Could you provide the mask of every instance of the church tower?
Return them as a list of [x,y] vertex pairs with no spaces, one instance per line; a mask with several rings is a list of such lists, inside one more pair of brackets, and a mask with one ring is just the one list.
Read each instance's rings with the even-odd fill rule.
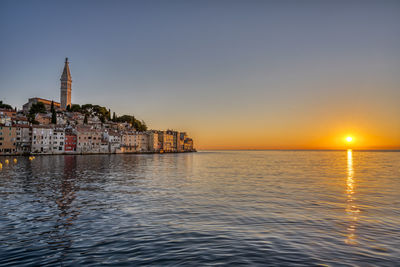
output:
[[61,82],[61,99],[60,104],[61,109],[66,109],[68,105],[71,106],[71,97],[72,81],[69,66],[68,58],[66,58],[65,61],[64,69],[60,80]]

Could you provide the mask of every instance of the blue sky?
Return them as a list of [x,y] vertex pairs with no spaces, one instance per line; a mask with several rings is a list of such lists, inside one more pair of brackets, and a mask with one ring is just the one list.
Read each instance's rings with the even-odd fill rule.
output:
[[[151,128],[171,128],[190,131],[203,147],[212,146],[236,147],[233,140],[241,138],[241,147],[254,147],[253,143],[244,141],[250,130],[262,139],[262,147],[311,145],[321,135],[327,135],[341,127],[345,131],[355,131],[365,136],[371,134],[376,146],[396,145],[395,139],[400,139],[400,126],[395,125],[400,115],[400,53],[400,1],[112,1],[4,1],[0,1],[0,99],[20,108],[30,96],[59,100],[59,81],[65,57],[69,57],[73,81],[72,101],[79,104],[90,103],[105,105],[120,114],[133,114],[145,120]],[[325,120],[336,128],[326,129]],[[281,137],[295,130],[296,136]],[[220,138],[228,135],[233,138]]]

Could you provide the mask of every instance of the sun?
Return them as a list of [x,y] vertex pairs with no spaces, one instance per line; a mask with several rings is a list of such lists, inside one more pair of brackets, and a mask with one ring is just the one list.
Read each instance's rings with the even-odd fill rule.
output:
[[349,137],[346,137],[346,141],[350,143],[351,141],[352,143],[353,139],[351,136],[347,136]]

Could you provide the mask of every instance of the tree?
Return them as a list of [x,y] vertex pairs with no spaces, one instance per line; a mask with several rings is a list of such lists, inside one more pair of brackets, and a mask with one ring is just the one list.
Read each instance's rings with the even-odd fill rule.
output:
[[115,122],[117,118],[116,119],[116,114],[114,111],[113,114],[112,121]]
[[132,127],[137,128],[133,126],[135,126],[135,123],[136,121],[134,116],[131,116],[130,125],[131,123]]
[[87,124],[88,122],[88,116],[86,113],[84,119],[84,124]]
[[80,112],[84,114],[92,115],[93,105],[91,104],[85,104],[81,106],[81,108]]
[[131,124],[133,128],[134,128],[138,131],[145,131],[147,130],[147,126],[143,120],[141,121],[137,120],[134,116],[130,115],[123,115],[119,117],[116,117],[115,121],[118,122],[126,122]]
[[50,111],[53,113],[54,110],[55,112],[54,104],[54,100],[53,102],[52,100],[51,105]]
[[31,109],[30,107],[29,113],[45,113],[46,111],[46,109],[44,103],[40,102],[39,102],[35,104],[32,104]]
[[51,122],[53,124],[57,124],[57,117],[56,112],[53,108]]
[[107,118],[110,122],[111,118],[111,111],[109,108],[108,113],[108,118]]
[[4,102],[0,100],[0,108],[7,109],[12,109],[12,106],[7,104],[3,103]]
[[35,123],[35,118],[37,113],[45,113],[46,111],[46,109],[44,103],[40,102],[37,103],[32,105],[29,111],[28,118],[29,122],[31,123]]
[[147,131],[147,126],[143,120],[142,121],[136,120],[135,120],[135,124],[134,128],[138,131],[140,132]]
[[66,109],[69,113],[71,110],[71,106],[69,105],[68,104]]
[[81,112],[81,106],[78,104],[73,104],[70,109],[71,112]]

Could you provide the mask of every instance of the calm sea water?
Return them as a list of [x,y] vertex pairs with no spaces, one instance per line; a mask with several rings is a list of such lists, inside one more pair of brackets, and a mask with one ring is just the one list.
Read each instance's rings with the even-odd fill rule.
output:
[[[18,164],[4,165],[0,173],[0,266],[23,265],[85,266],[90,265],[195,265],[277,265],[281,266],[300,265],[400,266],[400,152],[311,151],[214,151],[183,154],[141,155],[41,156],[31,162],[26,158],[18,158]],[[5,158],[0,156],[0,161],[4,163]]]

